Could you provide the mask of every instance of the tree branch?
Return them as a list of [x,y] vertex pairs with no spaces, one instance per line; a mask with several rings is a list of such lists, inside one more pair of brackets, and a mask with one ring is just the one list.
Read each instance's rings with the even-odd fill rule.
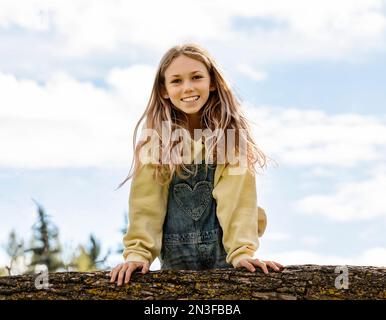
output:
[[[236,300],[247,299],[281,299],[285,300],[310,299],[386,299],[386,268],[362,266],[337,266],[301,265],[287,266],[282,272],[271,272],[266,276],[260,269],[253,273],[243,269],[231,269],[196,271],[176,271],[170,270],[154,271],[144,275],[138,272],[133,275],[129,284],[118,287],[115,283],[110,283],[108,272],[99,272],[81,273],[75,272],[49,273],[45,280],[43,274],[0,277],[0,299],[131,299],[151,300],[170,299],[187,299],[191,300],[222,299]],[[47,287],[43,286],[46,280]]]

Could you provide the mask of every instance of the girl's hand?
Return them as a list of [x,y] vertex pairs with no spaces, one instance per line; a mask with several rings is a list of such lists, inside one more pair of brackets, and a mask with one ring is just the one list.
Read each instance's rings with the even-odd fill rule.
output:
[[132,274],[136,269],[142,269],[142,274],[146,274],[149,270],[149,263],[130,261],[129,262],[125,262],[118,265],[114,268],[112,270],[109,274],[110,277],[111,275],[110,283],[115,282],[116,277],[117,279],[117,284],[118,286],[122,285],[122,281],[126,284],[129,282]]
[[236,267],[236,268],[240,268],[244,267],[245,268],[251,272],[255,272],[255,266],[261,268],[265,274],[269,274],[267,267],[268,266],[270,267],[276,271],[281,271],[279,270],[285,267],[279,263],[272,261],[265,261],[258,259],[246,258],[248,259],[244,259],[240,260]]

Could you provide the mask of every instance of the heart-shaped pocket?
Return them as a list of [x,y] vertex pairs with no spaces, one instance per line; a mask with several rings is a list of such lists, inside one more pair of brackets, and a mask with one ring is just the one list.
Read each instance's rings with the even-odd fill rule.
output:
[[201,181],[194,185],[193,190],[189,185],[185,183],[180,183],[175,185],[173,190],[175,199],[178,205],[179,205],[183,212],[196,221],[200,219],[200,218],[210,202],[212,195],[212,184],[207,181]]

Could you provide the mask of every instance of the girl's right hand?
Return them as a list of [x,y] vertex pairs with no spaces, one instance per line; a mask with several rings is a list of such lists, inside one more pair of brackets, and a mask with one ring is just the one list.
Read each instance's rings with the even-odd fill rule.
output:
[[117,284],[118,286],[122,285],[123,281],[126,285],[130,280],[131,276],[134,271],[138,269],[142,269],[142,274],[146,274],[149,270],[149,263],[147,262],[142,262],[128,261],[130,262],[126,262],[119,264],[114,268],[112,270],[109,274],[110,277],[111,275],[110,283],[114,283],[117,278]]

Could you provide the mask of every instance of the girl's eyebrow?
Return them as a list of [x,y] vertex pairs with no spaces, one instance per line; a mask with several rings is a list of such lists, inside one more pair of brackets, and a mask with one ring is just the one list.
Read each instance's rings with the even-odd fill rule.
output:
[[[199,72],[203,72],[199,70],[196,71],[194,71],[189,74],[193,74]],[[176,74],[178,75],[173,75],[170,77],[178,77],[181,75]]]

